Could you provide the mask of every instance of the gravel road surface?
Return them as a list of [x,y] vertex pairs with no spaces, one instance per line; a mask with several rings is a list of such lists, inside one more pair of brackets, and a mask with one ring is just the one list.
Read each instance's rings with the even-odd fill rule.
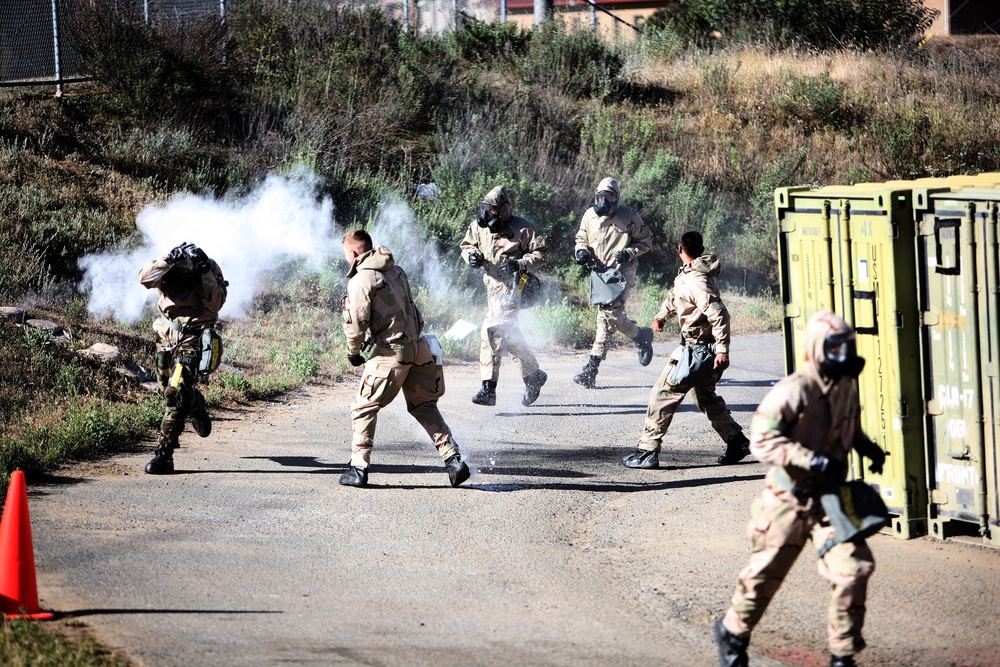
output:
[[[454,490],[425,434],[406,412],[401,398],[381,414],[368,490],[337,485],[349,454],[351,382],[303,391],[266,406],[219,411],[209,439],[185,433],[173,476],[153,477],[141,472],[153,449],[67,468],[29,490],[41,605],[85,622],[103,644],[120,649],[140,665],[634,665],[713,666],[716,660],[710,625],[727,607],[737,573],[750,554],[745,531],[751,502],[761,488],[765,467],[755,461],[725,468],[714,464],[724,445],[689,401],[681,409],[668,434],[659,471],[632,471],[617,464],[640,433],[649,391],[671,346],[660,341],[652,366],[640,368],[631,349],[617,351],[601,366],[598,389],[586,390],[571,383],[586,357],[581,354],[545,354],[539,359],[550,377],[537,403],[526,409],[518,402],[523,386],[505,361],[495,408],[475,406],[468,400],[479,386],[477,364],[448,365],[441,407],[475,473],[465,487]],[[977,667],[1000,664],[1000,553],[973,544],[925,539],[907,541],[879,535],[871,540],[878,566],[869,586],[868,651],[858,659],[862,666]],[[752,638],[752,664],[826,666],[825,625],[828,587],[816,573],[814,552],[807,548]],[[735,338],[732,367],[719,389],[738,421],[748,427],[755,405],[783,372],[780,335]]]

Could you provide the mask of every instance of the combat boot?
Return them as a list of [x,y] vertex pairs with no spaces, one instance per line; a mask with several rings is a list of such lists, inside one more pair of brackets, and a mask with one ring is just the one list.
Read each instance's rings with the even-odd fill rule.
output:
[[749,643],[749,637],[741,638],[734,635],[726,629],[720,617],[714,625],[713,632],[718,649],[719,663],[720,667],[749,667],[747,650]]
[[602,358],[599,356],[590,355],[587,363],[579,374],[573,377],[573,382],[589,389],[595,388],[596,384],[596,378]]
[[212,422],[207,412],[204,397],[198,389],[193,390],[192,408],[189,416],[191,424],[194,430],[200,437],[204,438],[210,435],[212,428]]
[[639,327],[634,341],[637,349],[638,359],[641,366],[648,366],[652,360],[653,354],[653,349],[652,345],[653,337],[653,330],[648,327]]
[[735,435],[731,436],[727,442],[727,448],[725,454],[718,457],[717,462],[721,465],[729,465],[737,463],[750,454],[749,441],[743,433],[740,432]]
[[145,473],[154,475],[169,474],[174,473],[173,452],[177,445],[166,437],[161,437],[157,447],[154,451],[154,457],[147,464],[145,468]]
[[637,448],[636,451],[622,458],[621,462],[623,466],[630,468],[647,469],[654,469],[658,468],[658,452],[653,450],[645,450]]
[[342,485],[364,488],[367,485],[368,475],[367,467],[350,466],[342,475],[338,482]]
[[830,667],[856,667],[856,663],[854,659],[853,655],[841,656],[831,655]]
[[540,394],[540,390],[547,380],[547,374],[539,369],[530,375],[523,378],[526,388],[522,397],[522,405],[529,406],[535,402]]
[[492,406],[496,405],[496,389],[497,383],[494,381],[484,380],[480,391],[475,394],[472,399],[472,402],[479,405]]
[[467,465],[461,458],[460,454],[454,454],[445,461],[445,465],[449,476],[451,486],[457,487],[470,478],[470,471]]

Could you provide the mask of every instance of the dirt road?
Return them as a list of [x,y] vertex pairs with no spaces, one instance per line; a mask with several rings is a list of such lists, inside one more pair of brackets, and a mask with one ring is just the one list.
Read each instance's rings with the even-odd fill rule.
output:
[[[536,405],[523,409],[518,400],[522,386],[505,363],[496,408],[477,407],[467,400],[479,385],[476,365],[449,365],[442,409],[476,471],[466,487],[453,490],[429,441],[399,402],[381,414],[369,490],[337,485],[349,452],[348,404],[355,384],[303,392],[266,408],[218,413],[213,435],[204,441],[186,432],[176,459],[179,473],[165,478],[141,474],[149,451],[63,470],[52,484],[32,487],[30,500],[42,606],[81,618],[107,646],[119,647],[143,665],[635,665],[712,666],[715,660],[710,624],[727,607],[736,575],[750,553],[745,531],[751,501],[761,488],[765,467],[757,463],[722,468],[713,464],[723,444],[689,403],[673,422],[659,471],[627,471],[617,460],[633,448],[642,423],[648,391],[665,360],[668,344],[662,343],[650,368],[639,367],[631,350],[614,354],[601,368],[598,390],[584,390],[570,381],[583,362],[583,355],[542,355],[550,379]],[[905,542],[879,535],[871,541],[878,565],[870,585],[865,666],[1000,666],[1000,553],[982,547],[924,539]],[[815,572],[814,554],[807,548],[752,639],[752,664],[824,666],[827,587]],[[780,336],[737,337],[732,368],[720,390],[740,423],[747,426],[758,401],[782,372]]]

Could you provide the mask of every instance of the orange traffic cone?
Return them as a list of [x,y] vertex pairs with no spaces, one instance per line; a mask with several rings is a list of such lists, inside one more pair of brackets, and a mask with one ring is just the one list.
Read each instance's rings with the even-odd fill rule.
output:
[[8,618],[27,618],[37,620],[53,619],[54,614],[40,611],[37,594],[36,578],[26,486],[23,471],[16,470],[12,474],[0,525],[0,611]]

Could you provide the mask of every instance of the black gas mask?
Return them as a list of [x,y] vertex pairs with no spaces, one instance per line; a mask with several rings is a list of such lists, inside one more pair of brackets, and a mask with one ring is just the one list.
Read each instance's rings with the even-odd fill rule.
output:
[[500,207],[485,203],[480,203],[478,209],[476,220],[477,224],[483,228],[488,228],[491,233],[498,233],[506,227],[506,223],[502,219],[503,207]]
[[828,335],[823,341],[823,358],[819,364],[820,372],[829,379],[836,381],[844,377],[858,378],[865,365],[865,359],[857,355],[856,340],[852,332],[844,331]]
[[595,202],[593,207],[595,212],[598,216],[610,216],[615,214],[618,209],[618,200],[617,195],[612,191],[602,190],[595,193]]

